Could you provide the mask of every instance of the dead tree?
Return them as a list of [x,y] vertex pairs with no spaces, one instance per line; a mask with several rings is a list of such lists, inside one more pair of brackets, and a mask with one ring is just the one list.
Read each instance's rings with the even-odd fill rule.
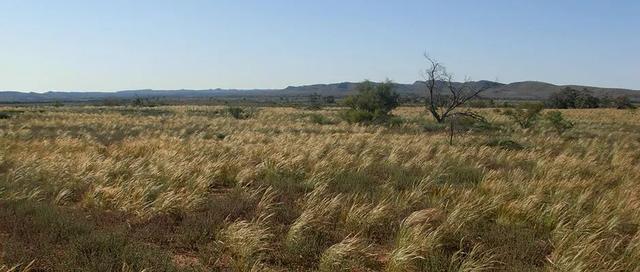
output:
[[438,123],[444,123],[448,117],[455,115],[477,115],[470,113],[456,112],[457,108],[477,96],[487,88],[485,87],[478,87],[474,88],[473,84],[467,80],[461,83],[454,83],[452,75],[447,72],[445,67],[439,62],[425,54],[425,58],[429,61],[430,67],[425,70],[426,100],[426,108]]

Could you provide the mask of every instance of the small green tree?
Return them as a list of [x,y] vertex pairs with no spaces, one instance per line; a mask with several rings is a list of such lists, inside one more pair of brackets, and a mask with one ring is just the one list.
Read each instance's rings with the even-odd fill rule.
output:
[[335,122],[329,118],[321,114],[313,113],[315,114],[310,114],[309,117],[310,121],[315,124],[324,125],[331,124],[335,124]]
[[135,107],[143,107],[145,104],[143,99],[138,97],[133,100],[132,105]]
[[253,114],[253,112],[251,111],[246,110],[240,107],[235,107],[231,106],[227,108],[226,111],[229,115],[235,119],[246,119],[250,118]]
[[528,128],[533,127],[540,117],[541,113],[543,109],[543,105],[539,103],[525,103],[514,109],[509,109],[505,110],[503,114],[508,117],[516,123],[522,128]]
[[347,97],[344,101],[344,105],[350,107],[350,109],[342,113],[342,117],[349,122],[383,122],[387,120],[390,115],[390,112],[399,105],[399,96],[393,89],[394,85],[390,80],[382,83],[374,83],[368,80],[358,84],[356,89],[358,94]]
[[307,108],[313,110],[318,110],[322,109],[323,103],[322,96],[316,93],[310,94],[308,102],[309,104]]
[[561,135],[567,130],[573,128],[574,124],[570,121],[565,119],[561,112],[557,111],[552,111],[545,114],[545,119],[549,122],[559,135]]
[[323,99],[324,103],[327,104],[334,104],[335,102],[335,97],[333,96],[324,96]]
[[601,101],[600,99],[594,96],[592,92],[585,88],[582,91],[578,92],[577,96],[575,98],[575,107],[578,108],[596,108],[600,107]]
[[565,109],[570,108],[599,108],[603,101],[597,97],[595,97],[591,91],[585,88],[582,90],[577,90],[570,87],[567,87],[562,90],[558,92],[551,95],[545,102],[548,107],[553,108]]
[[624,96],[620,96],[613,99],[613,103],[616,109],[634,109],[635,107],[629,98],[630,97]]
[[487,128],[491,126],[485,117],[475,112],[469,111],[464,112],[456,112],[450,115],[448,120],[449,124],[449,144],[453,146],[453,141],[454,135],[457,130],[461,132],[474,130],[474,128]]

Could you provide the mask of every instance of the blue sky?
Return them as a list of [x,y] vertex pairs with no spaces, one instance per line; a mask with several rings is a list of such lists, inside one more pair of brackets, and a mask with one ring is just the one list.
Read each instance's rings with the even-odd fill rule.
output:
[[445,64],[459,78],[498,80],[504,82],[535,80],[561,84],[577,84],[640,89],[640,1],[394,1],[334,0],[312,1],[189,1],[150,0],[66,1],[0,0],[0,90],[37,91],[62,90],[86,90],[109,91],[127,89],[283,88],[289,85],[387,79],[406,84],[421,79],[421,70],[427,66],[422,56],[425,51]]

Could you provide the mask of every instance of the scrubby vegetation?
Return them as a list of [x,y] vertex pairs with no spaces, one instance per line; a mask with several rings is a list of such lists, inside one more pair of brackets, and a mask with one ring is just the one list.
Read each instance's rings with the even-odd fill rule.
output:
[[629,109],[635,108],[629,97],[625,96],[607,97],[609,96],[599,97],[594,96],[592,92],[586,88],[582,90],[577,90],[570,87],[566,87],[562,91],[552,94],[545,103],[547,107],[559,109],[580,108],[606,108]]
[[[517,109],[507,116],[492,109],[475,109],[487,123],[461,122],[457,127],[464,130],[450,146],[448,127],[427,116],[424,107],[399,107],[385,103],[385,114],[403,119],[396,127],[385,124],[354,125],[338,119],[343,109],[267,108],[253,109],[204,106],[108,107],[81,106],[0,108],[0,112],[11,112],[11,118],[0,120],[0,271],[470,271],[637,271],[640,267],[640,112],[610,109],[577,109],[553,111]],[[371,100],[350,101],[359,110],[366,110]],[[520,119],[537,128],[520,130]],[[378,93],[378,87],[370,86],[365,93]],[[559,124],[563,137],[555,135]]]
[[611,104],[614,108],[621,109],[635,109],[636,107],[627,96],[620,96],[609,100],[612,101],[607,104]]
[[550,123],[557,133],[561,135],[562,134],[569,129],[573,128],[573,124],[572,122],[565,119],[561,112],[557,111],[550,111],[546,113],[545,118]]
[[240,107],[235,106],[231,106],[226,108],[226,112],[232,117],[236,119],[246,119],[250,118],[255,114],[255,110],[253,109],[247,109]]
[[382,123],[387,122],[390,118],[390,112],[399,105],[399,95],[393,91],[393,83],[389,81],[382,83],[374,83],[370,81],[365,81],[357,85],[357,94],[347,97],[342,104],[351,108],[341,113],[341,118],[350,123]]
[[537,123],[541,116],[541,113],[543,109],[543,105],[539,103],[524,103],[513,109],[507,109],[502,113],[509,118],[523,129],[531,128]]

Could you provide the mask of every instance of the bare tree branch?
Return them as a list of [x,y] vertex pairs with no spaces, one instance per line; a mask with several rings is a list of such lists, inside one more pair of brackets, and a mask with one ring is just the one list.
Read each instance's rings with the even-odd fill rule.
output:
[[[456,83],[452,74],[448,73],[442,64],[425,53],[424,55],[428,62],[429,66],[425,71],[424,76],[425,78],[427,103],[426,106],[428,110],[438,123],[444,123],[447,118],[454,113],[457,108],[463,105],[468,101],[476,97],[487,88],[483,86],[476,89],[475,90],[467,77],[463,83]],[[443,88],[447,89],[445,91],[439,90]],[[443,94],[448,92],[448,95]]]

